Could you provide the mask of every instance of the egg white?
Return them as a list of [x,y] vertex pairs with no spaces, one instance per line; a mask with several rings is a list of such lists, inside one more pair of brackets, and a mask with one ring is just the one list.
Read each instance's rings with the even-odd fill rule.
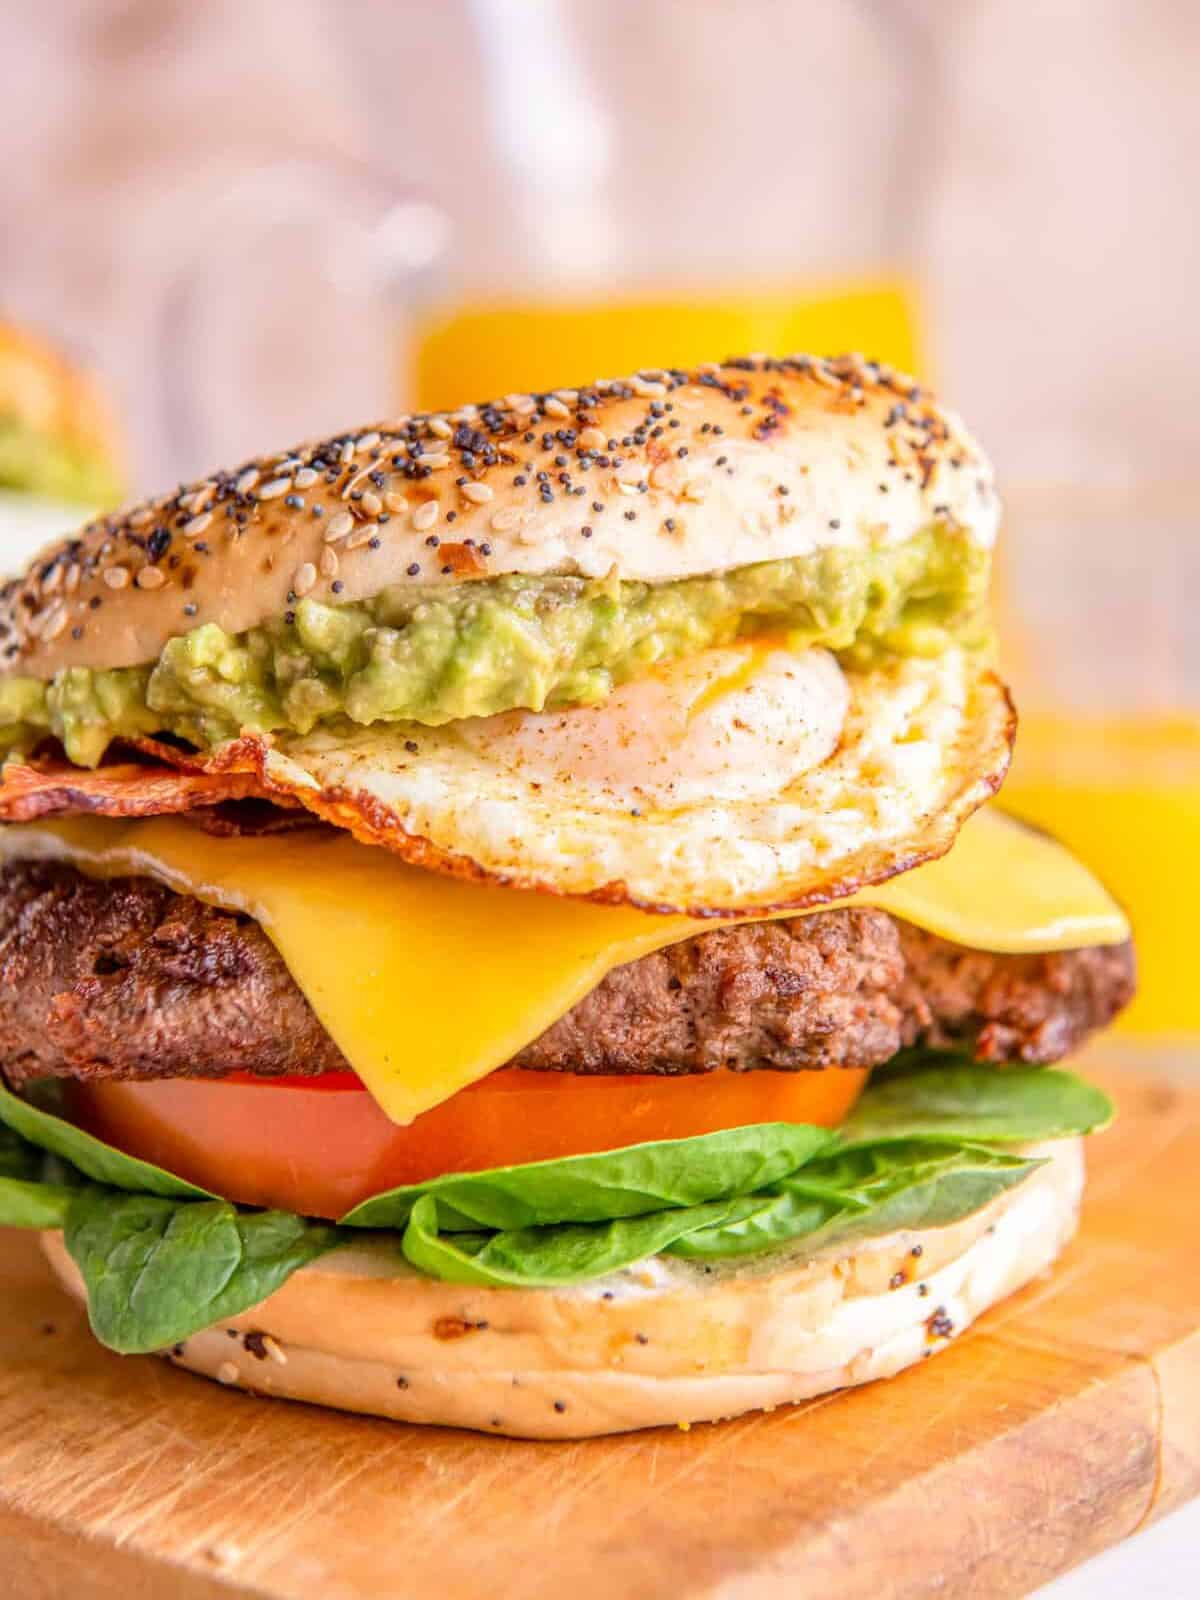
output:
[[617,692],[605,705],[551,714],[511,713],[434,728],[412,725],[322,728],[304,737],[281,737],[266,759],[266,777],[319,812],[419,862],[561,893],[627,900],[655,908],[719,912],[763,906],[817,903],[946,849],[959,822],[994,791],[1007,765],[1013,718],[1005,690],[970,652],[953,649],[935,659],[901,658],[870,670],[844,672],[828,653],[778,646],[736,659],[738,649],[715,651]]

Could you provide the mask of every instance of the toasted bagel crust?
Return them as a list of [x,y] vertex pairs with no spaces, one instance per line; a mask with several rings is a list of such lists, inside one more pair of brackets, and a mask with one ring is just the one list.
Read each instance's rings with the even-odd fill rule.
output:
[[[571,1438],[732,1417],[895,1374],[942,1349],[986,1309],[1023,1286],[1053,1263],[1076,1229],[1083,1182],[1082,1141],[1068,1140],[1039,1147],[1048,1164],[973,1216],[944,1228],[899,1233],[809,1260],[777,1251],[766,1264],[718,1264],[712,1272],[663,1256],[599,1282],[565,1290],[471,1289],[420,1277],[406,1266],[396,1242],[382,1239],[332,1254],[298,1273],[261,1306],[196,1334],[169,1354],[178,1365],[250,1391],[406,1421],[457,1426],[522,1437]],[[80,1300],[83,1283],[58,1234],[45,1234],[45,1249],[60,1280]]]
[[902,541],[937,519],[961,527],[982,546],[993,543],[998,516],[990,466],[961,424],[908,378],[860,358],[749,358],[691,371],[648,371],[630,379],[399,419],[262,459],[88,525],[78,536],[49,549],[0,593],[0,669],[47,679],[65,667],[111,668],[153,661],[170,638],[209,621],[234,634],[280,615],[303,596],[338,603],[371,598],[388,585],[437,586],[508,574],[605,576],[660,581],[805,554],[827,546]]

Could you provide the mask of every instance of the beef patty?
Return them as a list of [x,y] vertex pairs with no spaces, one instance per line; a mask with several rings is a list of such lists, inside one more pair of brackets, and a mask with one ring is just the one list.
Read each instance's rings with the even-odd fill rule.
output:
[[[958,947],[874,909],[853,908],[752,925],[719,927],[619,968],[509,1064],[528,1068],[589,1073],[696,1073],[722,1067],[792,1069],[874,1066],[909,1044],[965,1045],[981,1060],[1045,1062],[1062,1057],[1127,1003],[1135,985],[1130,944],[1040,955],[994,955]],[[119,1078],[218,1077],[236,1070],[267,1076],[346,1070],[349,1065],[315,1016],[265,934],[251,918],[214,908],[146,879],[93,880],[62,863],[11,863],[0,874],[0,1070],[13,1087],[36,1077]]]

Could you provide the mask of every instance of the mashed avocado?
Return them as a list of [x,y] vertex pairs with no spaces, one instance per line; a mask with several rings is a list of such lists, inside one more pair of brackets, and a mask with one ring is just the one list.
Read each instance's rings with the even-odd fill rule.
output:
[[793,644],[824,646],[859,664],[886,653],[936,655],[954,641],[982,640],[989,555],[960,530],[936,524],[900,546],[829,550],[665,583],[512,575],[441,588],[400,584],[369,601],[334,607],[304,598],[286,616],[233,637],[211,622],[169,641],[156,663],[114,670],[64,669],[49,684],[19,676],[0,680],[0,749],[27,746],[48,731],[60,738],[71,761],[94,766],[114,736],[165,731],[207,748],[244,731],[308,730],[323,720],[343,715],[358,723],[406,720],[432,725],[516,707],[536,709],[600,701],[615,686],[665,660],[753,634],[786,633]]
[[98,454],[89,452],[81,446],[32,429],[16,416],[0,414],[0,487],[92,507],[110,507],[119,497],[119,486],[109,464]]

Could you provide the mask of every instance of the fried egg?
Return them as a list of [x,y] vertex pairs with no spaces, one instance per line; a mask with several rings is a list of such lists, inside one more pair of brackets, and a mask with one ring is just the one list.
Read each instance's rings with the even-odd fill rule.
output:
[[962,821],[999,785],[1008,763],[1014,720],[1006,689],[970,652],[953,649],[934,659],[900,658],[868,670],[846,671],[827,652],[770,643],[705,651],[618,690],[602,705],[548,713],[511,712],[432,728],[417,725],[327,726],[305,736],[282,736],[254,757],[266,784],[369,842],[390,847],[421,866],[527,887],[704,915],[823,903],[945,851]]
[[462,721],[456,729],[467,749],[505,773],[508,779],[539,786],[568,804],[584,800],[606,810],[695,807],[708,800],[735,801],[767,797],[828,758],[837,746],[850,700],[845,678],[835,658],[825,650],[790,651],[757,642],[684,657],[618,689],[601,705],[577,706],[552,714],[513,712]]

